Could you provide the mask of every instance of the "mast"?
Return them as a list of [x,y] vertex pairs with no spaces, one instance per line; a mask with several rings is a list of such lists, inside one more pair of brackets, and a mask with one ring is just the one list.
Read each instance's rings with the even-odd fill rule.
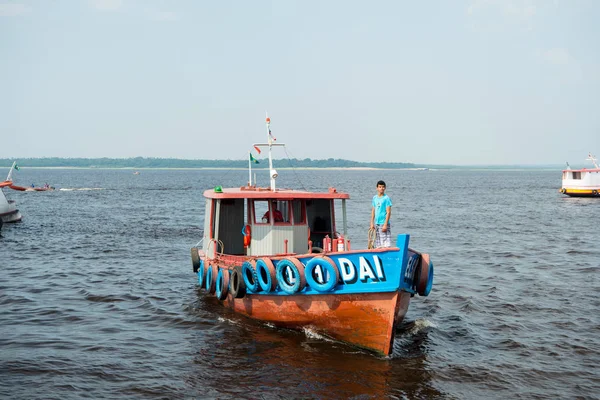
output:
[[270,189],[275,192],[276,188],[275,181],[278,175],[277,171],[273,168],[272,153],[272,146],[286,146],[282,143],[275,143],[276,139],[272,136],[270,128],[270,119],[267,112],[266,118],[267,143],[255,143],[253,147],[268,147],[269,168],[270,180]]
[[270,118],[268,117],[268,113],[266,113],[266,121],[267,137],[268,149],[269,163],[270,185],[271,191],[275,191],[276,187],[275,186],[275,180],[277,176],[277,172],[274,170],[272,162],[272,148],[273,142],[270,129]]
[[249,175],[248,186],[251,187],[252,185],[252,174],[251,176],[252,171],[251,170],[252,168],[251,163],[252,165],[251,156],[251,151],[249,151],[248,161],[249,165]]
[[8,175],[6,179],[6,181],[12,181],[12,173],[16,165],[16,161],[14,161],[9,171]]
[[597,159],[595,156],[591,155],[591,151],[589,154],[588,152],[588,158],[585,160],[591,160],[594,165],[596,169],[600,169],[600,165],[599,167],[596,161],[598,160]]

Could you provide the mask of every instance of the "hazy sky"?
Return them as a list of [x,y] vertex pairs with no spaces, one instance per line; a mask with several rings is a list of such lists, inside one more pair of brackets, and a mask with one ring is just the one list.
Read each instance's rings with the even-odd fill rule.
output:
[[[270,112],[272,132],[279,142],[287,143],[289,157],[450,164],[584,164],[588,151],[600,156],[600,0],[335,1],[259,1],[57,0],[0,1],[0,158],[47,157],[161,157],[195,159],[243,159],[254,142],[265,141],[264,112]],[[280,150],[276,158],[287,156]]]

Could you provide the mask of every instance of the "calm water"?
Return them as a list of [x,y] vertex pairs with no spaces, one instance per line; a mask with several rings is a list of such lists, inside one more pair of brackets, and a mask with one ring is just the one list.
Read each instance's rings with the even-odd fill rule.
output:
[[352,194],[348,210],[353,248],[366,246],[370,201],[377,179],[385,179],[393,203],[393,233],[411,233],[411,247],[431,254],[437,270],[431,296],[412,300],[406,322],[398,329],[392,357],[382,358],[305,333],[274,329],[232,314],[197,288],[188,250],[201,238],[204,189],[218,184],[240,186],[248,179],[245,171],[144,170],[137,177],[129,170],[39,170],[22,168],[15,176],[20,185],[49,183],[65,190],[44,193],[6,191],[8,197],[16,200],[25,220],[19,224],[4,226],[0,240],[0,397],[14,399],[214,398],[275,399],[304,398],[339,399],[432,398],[469,399],[492,398],[598,398],[600,391],[600,199],[572,199],[559,194],[561,171],[280,171],[279,185],[321,190],[333,185]]

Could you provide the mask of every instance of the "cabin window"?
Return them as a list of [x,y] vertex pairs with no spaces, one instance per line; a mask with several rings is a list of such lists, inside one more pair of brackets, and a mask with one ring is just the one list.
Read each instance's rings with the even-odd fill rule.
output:
[[573,179],[576,180],[580,180],[581,178],[581,172],[574,172],[572,173],[573,175]]
[[269,212],[268,203],[269,205],[268,201],[260,200],[256,200],[253,202],[254,210],[254,223],[268,223],[268,219],[266,218],[263,219],[263,216]]
[[254,200],[254,216],[256,224],[270,224],[271,215],[273,215],[275,224],[290,224],[290,202],[287,200]]
[[295,225],[304,224],[306,223],[306,214],[304,205],[304,201],[298,200],[293,200],[292,203],[292,210],[294,223]]

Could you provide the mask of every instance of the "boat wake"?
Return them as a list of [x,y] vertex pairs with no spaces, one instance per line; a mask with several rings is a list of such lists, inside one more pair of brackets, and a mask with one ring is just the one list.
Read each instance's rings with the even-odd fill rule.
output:
[[308,339],[313,339],[327,341],[332,342],[334,341],[330,338],[326,336],[320,334],[315,330],[312,328],[308,327],[304,327],[302,330],[305,335]]
[[85,191],[100,190],[104,190],[104,188],[61,188],[57,190],[64,191]]
[[412,335],[416,335],[420,332],[429,328],[436,328],[437,326],[432,322],[426,319],[418,319],[416,320],[415,320],[411,327],[408,331],[408,333]]

